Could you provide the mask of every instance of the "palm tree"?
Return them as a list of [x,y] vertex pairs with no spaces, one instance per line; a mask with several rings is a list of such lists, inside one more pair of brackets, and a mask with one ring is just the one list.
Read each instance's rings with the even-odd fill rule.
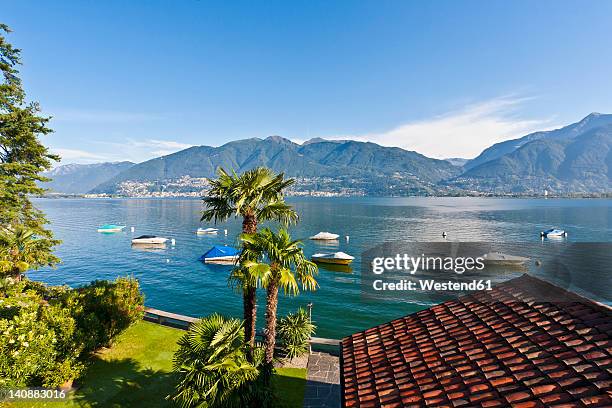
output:
[[316,327],[312,322],[308,313],[305,309],[300,307],[295,313],[290,313],[278,320],[278,334],[287,357],[291,359],[307,353],[309,349],[308,341],[315,332]]
[[13,229],[5,228],[0,228],[0,275],[7,275],[17,281],[21,280],[21,274],[26,271],[32,266],[45,261],[40,259],[41,255],[40,248],[46,244],[36,236],[35,232],[23,226],[19,225]]
[[249,405],[249,395],[248,391],[250,383],[256,380],[259,374],[259,369],[247,360],[244,341],[244,333],[241,320],[235,319],[228,319],[216,313],[193,324],[188,331],[178,342],[179,347],[174,357],[174,370],[179,378],[175,393],[170,397],[182,407],[240,407]]
[[[265,362],[270,365],[273,361],[276,339],[276,332],[278,297],[278,291],[282,288],[285,294],[299,294],[299,286],[306,290],[316,290],[317,284],[314,276],[317,272],[317,266],[305,258],[300,240],[292,240],[288,232],[281,228],[276,234],[267,227],[260,232],[255,234],[244,234],[240,236],[243,243],[243,256],[257,261],[247,260],[243,263],[245,268],[249,270],[251,275],[259,280],[266,289],[266,316],[265,345]],[[261,262],[267,259],[267,263]]]
[[[242,216],[242,232],[246,234],[256,233],[258,223],[268,220],[276,220],[286,224],[297,221],[297,213],[283,200],[283,190],[294,184],[295,179],[285,179],[283,173],[276,174],[268,168],[258,167],[238,175],[233,171],[231,175],[222,168],[218,169],[218,178],[211,181],[211,187],[207,197],[203,198],[205,209],[200,220],[205,221],[223,222],[232,216]],[[243,294],[243,308],[245,324],[245,337],[248,344],[253,347],[255,343],[256,323],[256,286],[248,276],[248,270],[243,270],[247,275],[243,274],[236,275],[234,281],[238,278],[245,278],[239,285]]]

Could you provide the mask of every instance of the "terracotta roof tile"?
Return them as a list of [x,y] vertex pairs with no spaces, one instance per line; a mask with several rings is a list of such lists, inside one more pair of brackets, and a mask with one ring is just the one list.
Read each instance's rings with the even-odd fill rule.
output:
[[[355,334],[342,340],[342,367],[343,400],[346,407],[407,407],[411,406],[462,407],[480,406],[485,407],[608,407],[612,406],[612,310],[536,278],[525,275],[495,287],[490,291],[477,292]],[[537,302],[542,293],[549,295],[554,292],[559,302]]]

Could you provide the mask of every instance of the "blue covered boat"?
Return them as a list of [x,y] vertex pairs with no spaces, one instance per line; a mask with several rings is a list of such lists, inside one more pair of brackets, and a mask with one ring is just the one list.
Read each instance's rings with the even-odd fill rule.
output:
[[226,245],[220,246],[214,246],[208,251],[203,255],[201,256],[199,260],[205,263],[235,264],[238,259],[240,254],[240,250]]

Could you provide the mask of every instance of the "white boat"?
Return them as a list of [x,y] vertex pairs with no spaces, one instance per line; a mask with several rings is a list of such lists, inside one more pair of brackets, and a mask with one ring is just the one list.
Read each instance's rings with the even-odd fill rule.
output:
[[314,262],[335,264],[346,265],[350,264],[354,259],[354,257],[343,252],[336,252],[334,253],[317,253],[312,256],[312,261]]
[[339,235],[337,234],[332,233],[328,232],[319,232],[319,233],[315,235],[310,237],[311,240],[335,240],[339,238]]
[[168,238],[160,237],[152,235],[142,235],[131,240],[132,244],[156,245],[165,244],[168,240]]
[[198,234],[217,234],[219,230],[215,228],[198,228],[196,232]]
[[563,230],[555,228],[554,228],[541,232],[540,235],[541,237],[552,238],[560,238],[567,237],[567,232]]
[[491,265],[520,265],[524,264],[530,260],[530,258],[520,256],[510,255],[498,252],[490,252],[483,255],[484,263]]
[[108,233],[116,232],[120,232],[127,226],[120,226],[112,224],[101,225],[97,230],[97,232]]

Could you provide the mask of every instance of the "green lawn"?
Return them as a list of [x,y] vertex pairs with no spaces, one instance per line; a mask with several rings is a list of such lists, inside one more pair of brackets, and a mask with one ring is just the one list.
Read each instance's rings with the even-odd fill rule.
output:
[[[165,400],[165,396],[172,392],[174,384],[171,372],[173,354],[177,347],[176,342],[185,332],[143,321],[132,326],[118,337],[113,347],[99,352],[83,378],[79,381],[80,387],[68,401],[56,403],[50,402],[0,404],[0,406],[10,408],[48,408],[141,407],[153,408],[173,406],[170,402]],[[306,369],[283,368],[278,370],[274,378],[282,402],[285,407],[301,407],[304,393]]]
[[283,407],[294,408],[303,407],[303,399],[305,388],[307,370],[299,368],[278,368],[272,382],[278,391],[278,396]]

